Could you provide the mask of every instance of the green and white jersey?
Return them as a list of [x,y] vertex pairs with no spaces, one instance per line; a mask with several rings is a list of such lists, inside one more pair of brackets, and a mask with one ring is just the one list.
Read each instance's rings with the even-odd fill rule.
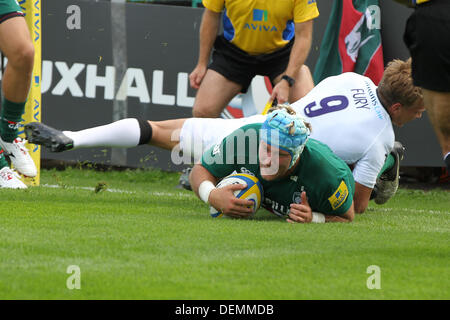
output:
[[215,177],[222,178],[234,172],[251,174],[257,177],[263,186],[264,192],[263,207],[272,212],[282,217],[289,213],[290,203],[301,203],[301,192],[305,191],[310,205],[313,211],[331,215],[340,215],[345,213],[352,204],[354,192],[354,182],[352,174],[348,166],[329,149],[325,144],[313,139],[308,140],[298,163],[291,175],[272,181],[267,181],[261,178],[258,153],[261,123],[254,123],[242,127],[226,137],[221,142],[205,151],[202,158],[202,165]]

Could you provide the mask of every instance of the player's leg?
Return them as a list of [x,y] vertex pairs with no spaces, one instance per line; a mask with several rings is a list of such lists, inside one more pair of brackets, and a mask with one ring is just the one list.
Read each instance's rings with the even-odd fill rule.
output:
[[[0,12],[0,48],[7,57],[14,53],[18,56],[13,57],[13,63],[9,64],[3,77],[2,82],[3,95],[8,101],[2,100],[2,119],[4,114],[12,111],[14,119],[14,113],[20,113],[17,123],[20,121],[24,106],[28,93],[33,62],[34,50],[32,45],[29,53],[27,55],[27,44],[31,43],[30,37],[24,19],[17,16],[20,13],[10,13]],[[27,186],[22,182],[14,171],[10,169],[5,157],[5,152],[0,149],[0,188],[19,188],[23,189]],[[15,125],[10,128],[8,123],[4,138],[9,140],[7,136],[12,134],[13,140],[17,137],[17,130]],[[23,69],[16,69],[17,60],[24,60]],[[15,105],[10,106],[9,101],[19,103],[19,110],[15,110]],[[17,31],[17,38],[11,39],[16,36]],[[21,59],[21,54],[25,55]],[[34,172],[27,172],[32,174]]]
[[396,192],[398,188],[399,184],[399,169],[401,160],[403,160],[405,149],[400,142],[396,141],[394,144],[393,150],[391,152],[388,156],[383,167],[380,171],[376,184],[373,190],[371,199],[374,199],[375,203],[379,204],[383,204],[387,202]]
[[450,92],[440,92],[424,89],[422,89],[424,98],[424,102],[427,109],[427,113],[439,141],[448,172],[450,172]]
[[193,158],[195,162],[199,160],[204,152],[209,148],[214,145],[221,142],[223,138],[230,134],[237,129],[247,124],[254,123],[261,123],[265,120],[265,116],[261,115],[257,115],[249,117],[234,119],[210,118],[189,118],[184,122],[180,131],[180,148],[183,153]]
[[242,87],[241,85],[226,78],[226,77],[214,70],[210,69],[209,68],[198,90],[193,107],[193,116],[203,118],[219,118],[221,113],[234,96],[235,96],[241,91]]
[[17,104],[24,103],[27,99],[30,87],[30,83],[34,62],[34,47],[32,43],[30,34],[24,17],[20,16],[16,16],[0,23],[0,48],[4,55],[8,58],[8,63],[3,78],[2,85],[3,97],[12,102]]
[[114,147],[129,148],[144,144],[151,144],[169,150],[179,142],[171,139],[177,139],[175,133],[180,130],[185,119],[168,120],[157,122],[143,120],[132,118],[127,118],[108,124],[76,131],[62,131],[51,127],[42,123],[34,122],[25,125],[25,132],[28,142],[44,146],[53,152],[60,152],[68,150],[80,148],[103,147]]
[[296,80],[296,82],[290,92],[290,102],[294,102],[305,96],[306,94],[314,88],[314,81],[312,75],[308,66],[304,65],[303,65],[300,70],[300,71]]
[[39,122],[33,122],[25,125],[25,134],[31,143],[42,145],[54,152],[59,152],[78,148],[101,147],[134,147],[141,144],[147,144],[170,150],[180,143],[182,151],[191,155],[200,154],[210,146],[218,142],[226,135],[238,128],[248,123],[261,122],[264,116],[260,115],[241,119],[201,118],[178,119],[159,121],[147,121],[130,118],[124,119],[108,124],[76,131],[62,131]]
[[[214,119],[208,118],[190,118],[185,121],[180,132],[180,149],[186,159],[195,163],[200,160],[203,154],[207,149],[216,144],[221,142],[223,138],[230,134],[237,129],[247,124],[262,122],[265,120],[265,116],[261,115],[256,115],[247,118],[231,119],[224,119],[218,118]],[[179,179],[179,185],[187,190],[191,190],[189,176],[192,169],[193,168],[189,167],[184,169]]]
[[[188,118],[184,123],[180,131],[179,140],[179,149],[182,153],[186,163],[195,163],[200,160],[202,155],[205,150],[217,141],[220,141],[221,134],[224,132],[228,132],[224,126],[226,122],[240,121],[241,119],[202,118],[201,118]],[[191,166],[182,170],[179,180],[179,186],[187,190],[192,190],[189,178],[192,168]]]
[[219,35],[214,42],[214,49],[212,53],[212,61],[201,83],[196,96],[193,108],[193,116],[204,118],[217,118],[232,99],[236,95],[241,92],[246,92],[255,74],[253,67],[254,63],[249,56],[236,47],[223,37]]
[[18,125],[21,120],[30,87],[32,70],[34,61],[34,49],[25,19],[16,12],[10,12],[0,16],[0,49],[8,59],[8,63],[2,81],[2,106],[0,114],[1,118],[0,123],[0,145],[8,155],[18,171],[27,176],[34,176],[38,173],[35,165],[22,141],[18,136]]
[[183,125],[187,119],[172,119],[174,120],[154,121],[148,121],[149,125],[151,126],[152,132],[151,138],[148,142],[148,144],[168,150],[171,150],[179,144],[180,140],[180,133],[182,129]]
[[431,1],[417,6],[413,14],[408,18],[404,36],[404,40],[411,54],[412,60],[412,74],[415,85],[419,86],[423,89],[424,101],[431,123],[438,138],[448,170],[450,170],[450,159],[448,154],[450,150],[450,67],[449,59],[450,53],[450,41],[442,41],[442,35],[448,35],[450,32],[450,1]]

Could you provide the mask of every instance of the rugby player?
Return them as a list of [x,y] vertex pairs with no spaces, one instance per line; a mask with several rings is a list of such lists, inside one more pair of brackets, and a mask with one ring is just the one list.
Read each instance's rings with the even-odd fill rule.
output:
[[29,31],[22,11],[16,0],[0,0],[0,49],[9,60],[2,78],[2,93],[0,117],[0,188],[26,188],[26,186],[19,178],[18,174],[10,168],[5,156],[8,157],[18,172],[26,176],[33,177],[37,175],[37,169],[25,146],[25,142],[18,135],[18,127],[25,109],[25,105],[29,92],[34,61],[34,49]]
[[227,216],[247,218],[252,212],[252,201],[243,199],[237,199],[233,192],[246,186],[238,185],[231,185],[221,188],[214,187],[220,179],[234,173],[246,173],[257,177],[262,185],[264,194],[261,206],[281,217],[286,217],[288,222],[310,223],[337,222],[351,222],[354,217],[353,197],[354,181],[350,168],[325,145],[314,139],[309,139],[310,127],[304,120],[295,113],[282,108],[269,114],[263,123],[254,123],[241,127],[223,139],[219,144],[212,146],[204,152],[200,163],[194,165],[190,177],[192,188],[199,198]]

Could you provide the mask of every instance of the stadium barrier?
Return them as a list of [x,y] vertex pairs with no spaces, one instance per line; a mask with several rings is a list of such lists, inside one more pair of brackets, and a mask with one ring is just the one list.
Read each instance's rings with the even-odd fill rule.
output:
[[[77,0],[47,1],[43,7],[43,31],[42,92],[43,96],[42,121],[59,129],[77,130],[108,123],[120,117],[134,117],[155,120],[190,117],[196,91],[189,87],[188,76],[196,64],[198,53],[198,38],[202,9],[190,7],[135,3],[125,3],[121,8],[108,2],[100,2]],[[107,148],[83,149],[57,154],[42,150],[43,159],[65,160],[135,167],[157,167],[167,170],[181,170],[184,165],[174,165],[170,159],[170,152],[146,146],[115,152]],[[437,140],[425,113],[424,117],[396,130],[397,139],[407,147],[407,153],[402,165],[438,167],[443,165]],[[390,29],[383,33],[383,41],[385,62],[395,58],[407,59],[408,53],[401,39],[409,10],[390,1],[382,2],[382,29]],[[318,4],[321,15],[315,22],[312,49],[306,63],[313,69],[318,56],[318,51],[331,9],[331,2],[321,0]],[[123,24],[123,28],[117,28],[118,22]],[[121,10],[122,14],[117,15],[117,10]]]

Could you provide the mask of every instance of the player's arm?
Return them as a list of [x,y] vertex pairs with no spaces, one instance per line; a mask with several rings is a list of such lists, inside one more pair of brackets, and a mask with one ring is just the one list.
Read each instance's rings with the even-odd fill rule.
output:
[[355,181],[354,207],[354,211],[357,213],[362,213],[367,209],[370,198],[373,188],[370,188],[363,185]]
[[[200,199],[209,204],[219,211],[226,215],[236,217],[247,217],[253,212],[251,208],[254,204],[249,200],[235,198],[234,191],[243,189],[247,186],[241,184],[229,185],[219,189],[215,187],[219,178],[227,176],[237,169],[236,163],[237,148],[234,142],[237,133],[241,131],[236,131],[223,139],[220,144],[212,146],[204,152],[200,163],[195,165],[190,175],[190,182],[193,190],[198,195]],[[227,152],[232,152],[231,157],[227,157]]]
[[388,153],[389,146],[380,139],[375,143],[374,143],[362,158],[356,162],[352,171],[355,182],[354,207],[356,213],[362,213],[367,209],[371,194],[379,172],[383,166],[385,159],[384,154]]
[[305,22],[299,23],[295,23],[295,36],[294,43],[292,48],[288,65],[284,73],[294,78],[297,76],[309,53],[312,41],[313,19]]
[[192,189],[197,196],[202,200],[206,202],[209,202],[209,195],[211,195],[207,193],[204,195],[205,194],[200,194],[199,189],[200,189],[200,185],[205,182],[210,182],[211,184],[214,188],[218,181],[218,179],[214,176],[205,168],[200,164],[196,164],[191,171],[189,178]]
[[327,214],[320,212],[314,212],[309,204],[305,191],[303,191],[301,195],[302,202],[299,204],[292,203],[290,209],[289,218],[286,220],[291,223],[308,223],[315,222],[313,223],[336,222],[352,222],[354,218],[354,208],[353,199],[349,208],[346,212],[340,215],[333,215]]
[[[288,66],[283,74],[297,80],[299,77],[300,70],[307,58],[310,50],[312,40],[313,20],[299,23],[295,23],[295,37],[293,46],[290,55]],[[272,93],[271,100],[277,97],[278,103],[283,103],[289,101],[289,92],[290,88],[288,82],[284,80],[280,80],[275,86]],[[296,86],[295,83],[292,89],[296,90]]]
[[200,36],[199,53],[198,62],[195,68],[189,76],[191,88],[198,89],[206,73],[211,51],[216,37],[218,33],[220,25],[220,20],[221,12],[216,12],[209,9],[205,7],[200,27]]
[[209,204],[224,214],[230,216],[240,218],[248,217],[253,211],[252,207],[253,203],[251,200],[239,199],[234,196],[234,191],[243,189],[247,186],[239,184],[226,186],[222,188],[215,188],[218,179],[213,175],[201,164],[195,164],[190,175],[190,182],[193,190],[200,199]]
[[343,214],[338,216],[339,215],[325,215],[325,222],[352,222],[354,218],[355,214],[354,206],[354,202],[353,201],[349,209]]

